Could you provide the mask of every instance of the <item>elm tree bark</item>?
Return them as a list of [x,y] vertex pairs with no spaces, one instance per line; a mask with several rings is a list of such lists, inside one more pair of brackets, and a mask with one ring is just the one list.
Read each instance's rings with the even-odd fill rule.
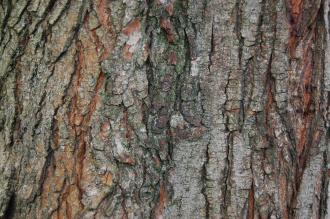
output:
[[223,218],[307,218],[330,218],[329,160],[330,116],[330,0],[1,0],[0,8],[0,218]]

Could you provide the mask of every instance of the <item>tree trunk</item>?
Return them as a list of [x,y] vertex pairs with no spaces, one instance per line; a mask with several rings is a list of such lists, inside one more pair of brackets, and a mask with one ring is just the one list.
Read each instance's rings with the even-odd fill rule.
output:
[[330,116],[330,0],[1,0],[0,7],[0,218],[215,218],[284,218],[330,218],[329,160]]

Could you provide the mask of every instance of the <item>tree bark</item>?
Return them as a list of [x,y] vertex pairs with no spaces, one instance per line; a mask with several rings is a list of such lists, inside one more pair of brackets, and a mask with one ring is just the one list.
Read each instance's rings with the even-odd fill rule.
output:
[[0,7],[0,218],[231,218],[284,218],[330,218],[329,160],[330,118],[330,1],[326,0],[1,0]]

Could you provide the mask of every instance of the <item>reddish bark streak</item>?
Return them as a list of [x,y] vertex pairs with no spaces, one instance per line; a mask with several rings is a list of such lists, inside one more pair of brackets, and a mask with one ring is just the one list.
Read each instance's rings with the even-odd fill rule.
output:
[[298,38],[298,32],[300,32],[299,28],[300,24],[299,24],[302,11],[303,1],[301,0],[289,0],[289,12],[290,30],[290,36],[288,44],[289,57],[292,59],[293,58],[295,58],[295,50],[299,39]]
[[301,0],[292,0],[290,1],[291,9],[291,15],[294,19],[295,24],[297,22],[297,18],[298,18],[302,11],[302,6],[303,1]]
[[279,179],[279,187],[280,203],[281,207],[282,215],[284,219],[289,219],[289,212],[287,204],[288,197],[287,192],[287,180],[285,176],[283,175],[281,175]]
[[[113,30],[112,24],[109,20],[110,9],[106,6],[107,2],[106,0],[95,0],[97,1],[95,5],[100,24],[101,24],[104,29],[110,34],[110,37],[106,37],[106,40],[100,40],[99,36],[97,34],[97,28],[90,30],[91,34],[91,37],[95,44],[96,48],[96,53],[99,54],[99,61],[100,63],[106,59],[110,54],[111,49],[115,43],[112,42],[116,41],[116,37]],[[86,19],[88,20],[89,19],[88,14],[87,13]],[[85,22],[86,24],[89,22]],[[113,43],[113,45],[110,44]],[[85,28],[88,29],[90,28]],[[102,51],[101,53],[99,52]]]
[[164,210],[166,206],[167,198],[167,194],[165,185],[162,181],[160,185],[159,196],[159,200],[157,205],[155,206],[154,211],[154,218],[158,219],[162,219],[163,218]]
[[251,188],[249,194],[248,204],[248,208],[247,219],[253,219],[254,217],[254,187],[252,183]]
[[[300,158],[299,167],[303,167],[305,162],[307,158],[307,155],[303,155],[305,150],[307,150],[307,140],[306,142],[308,131],[311,127],[311,123],[314,115],[310,111],[310,107],[311,107],[313,98],[312,91],[313,65],[312,45],[315,40],[313,36],[309,41],[303,55],[302,66],[303,64],[302,71],[303,76],[301,88],[302,90],[302,94],[301,107],[303,111],[301,120],[303,121],[302,126],[298,129],[299,136],[299,140],[297,146],[297,151]],[[316,30],[313,28],[313,32]]]
[[132,135],[132,129],[129,124],[128,119],[128,112],[126,108],[124,111],[123,123],[126,131],[126,132],[125,136],[128,142],[130,143]]
[[[295,174],[295,178],[293,184],[293,193],[288,208],[295,209],[300,186],[304,172],[306,164],[308,161],[310,148],[314,146],[319,138],[319,133],[316,129],[314,131],[313,122],[315,114],[311,109],[315,97],[313,93],[314,68],[315,68],[314,64],[315,60],[313,48],[317,38],[317,18],[320,10],[314,10],[318,13],[312,14],[305,13],[304,8],[308,1],[300,0],[289,0],[288,4],[289,8],[290,35],[288,45],[288,57],[297,64],[293,69],[293,76],[289,83],[292,92],[297,92],[298,95],[291,94],[292,106],[295,111],[295,115],[296,119],[295,124],[296,147],[297,155]],[[302,51],[301,57],[296,57],[296,49],[299,44]],[[309,135],[313,136],[313,141],[308,141]]]
[[[77,45],[78,55],[76,67],[75,76],[75,80],[72,86],[73,97],[72,100],[72,108],[70,112],[69,113],[69,121],[71,125],[71,127],[75,127],[75,124],[76,125],[80,125],[80,124],[82,120],[81,113],[80,115],[78,104],[78,90],[80,86],[81,82],[81,73],[84,63],[84,58],[81,44],[80,43]],[[73,129],[76,130],[75,128]]]
[[91,119],[93,115],[96,110],[97,106],[99,102],[99,93],[103,85],[105,80],[105,76],[103,72],[101,71],[99,74],[94,91],[94,95],[89,105],[89,108],[88,113],[84,120],[83,126],[87,128],[90,124]]
[[100,63],[106,59],[109,55],[110,53],[110,49],[104,46],[104,45],[100,40],[97,34],[96,30],[91,30],[91,35],[96,47],[95,48],[97,53],[99,53],[100,50],[102,50],[102,52],[99,56],[99,61]]
[[[73,153],[70,153],[70,159],[75,160],[72,167],[70,170],[70,165],[66,165],[67,167],[66,171],[73,172],[68,174],[69,175],[73,176],[72,182],[75,184],[65,184],[62,195],[58,205],[65,209],[65,212],[58,210],[58,216],[69,218],[77,217],[77,212],[81,212],[85,207],[82,201],[84,191],[82,183],[84,180],[85,175],[88,171],[85,170],[85,162],[88,144],[87,140],[88,136],[90,123],[99,103],[99,94],[104,84],[105,78],[104,72],[100,71],[94,90],[94,93],[87,107],[87,114],[83,115],[82,112],[82,107],[80,101],[79,90],[82,84],[84,75],[85,62],[89,63],[94,60],[89,58],[89,54],[88,50],[84,51],[82,42],[77,43],[77,56],[74,80],[71,86],[71,109],[68,113],[69,123],[73,131],[73,134],[77,140],[76,146]],[[98,54],[99,47],[104,47],[95,33],[94,38],[96,53]],[[96,61],[100,63],[100,58]],[[101,60],[104,55],[103,53],[101,56]],[[66,163],[66,160],[62,161]]]
[[109,10],[110,10],[107,6],[107,0],[96,0],[96,9],[99,20],[101,24],[104,28],[110,32],[112,32],[112,26],[110,22],[109,21]]

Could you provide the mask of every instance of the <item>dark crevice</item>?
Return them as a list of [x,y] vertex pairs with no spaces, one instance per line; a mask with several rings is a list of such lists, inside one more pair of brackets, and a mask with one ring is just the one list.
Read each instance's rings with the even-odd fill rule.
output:
[[39,187],[38,191],[35,195],[31,203],[34,203],[37,197],[39,197],[41,195],[44,185],[44,183],[47,178],[48,171],[49,169],[53,164],[54,154],[54,150],[52,148],[48,148],[47,153],[47,155],[45,159],[45,162],[42,169],[41,176],[39,182]]
[[206,218],[210,218],[210,203],[208,199],[207,190],[207,183],[208,179],[207,168],[210,158],[209,153],[209,146],[210,142],[208,142],[206,146],[205,157],[206,161],[205,159],[202,169],[202,178],[201,180],[203,183],[202,191],[201,191],[204,197],[205,203],[205,216]]
[[[78,35],[79,32],[85,20],[85,19],[88,15],[88,13],[86,7],[86,0],[85,2],[84,0],[79,9],[78,16],[79,14],[77,21],[76,26],[73,27],[71,31],[73,34],[70,35],[65,44],[63,49],[60,54],[56,57],[54,61],[52,61],[53,64],[56,63],[62,59],[65,55],[69,49],[73,44],[73,42],[77,39]],[[51,74],[50,77],[52,76]]]
[[6,2],[7,8],[6,6],[7,11],[6,9],[6,14],[3,21],[2,20],[1,33],[0,40],[0,44],[2,44],[5,34],[6,29],[7,29],[6,27],[8,23],[8,19],[9,20],[12,9],[12,2],[11,0],[7,0]]
[[[227,143],[226,154],[226,165],[224,171],[223,190],[223,204],[222,209],[223,213],[227,218],[228,216],[228,209],[227,209],[230,204],[229,201],[230,203],[231,183],[231,174],[232,170],[233,154],[232,152],[233,148],[233,144],[234,132],[229,132],[229,134],[227,136],[226,145]],[[228,117],[226,117],[227,119],[226,124],[228,124]]]
[[57,0],[50,0],[44,12],[41,16],[42,17],[37,17],[40,19],[35,26],[34,30],[32,30],[30,34],[33,35],[34,35],[36,31],[37,31],[40,24],[45,21],[46,17],[50,15],[52,10],[54,7]]
[[326,151],[324,152],[323,153],[323,157],[322,176],[320,198],[319,217],[320,218],[325,218],[325,217],[327,213],[329,214],[330,209],[327,209],[327,205],[329,197],[328,198],[329,180],[329,176],[328,171],[329,171],[327,166],[328,162],[327,151]]
[[212,57],[214,53],[215,48],[214,41],[215,40],[214,37],[214,26],[213,19],[212,17],[212,22],[211,26],[212,24],[211,31],[211,37],[209,57],[208,71],[211,72],[211,67],[213,63],[212,61]]
[[[15,27],[16,24],[18,24],[21,19],[22,19],[24,12],[26,12],[27,7],[28,7],[32,0],[30,0],[26,2],[26,4],[19,15],[18,16],[16,23],[12,25],[12,27]],[[18,32],[14,29],[13,30],[18,34],[21,32]],[[0,43],[1,45],[1,41]],[[23,29],[24,31],[24,28]]]
[[[246,75],[247,71],[244,70],[243,64],[243,60],[244,38],[242,35],[242,25],[243,21],[242,12],[242,1],[240,0],[236,0],[235,10],[236,16],[235,25],[234,30],[235,28],[236,35],[238,42],[238,67],[241,72],[242,70],[241,85],[242,83],[241,90],[241,98],[240,102],[239,119],[239,124],[240,128],[238,129],[242,130],[244,122],[245,116],[245,108],[246,108],[244,100],[245,99],[247,82]],[[249,60],[247,64],[247,70],[248,68]]]
[[5,211],[3,217],[0,218],[3,219],[10,219],[14,218],[14,216],[16,208],[16,197],[15,193],[13,193],[10,198]]
[[239,68],[242,69],[242,57],[243,53],[244,39],[241,32],[242,26],[242,4],[241,0],[236,0],[235,11],[236,18],[235,22],[236,21],[234,30],[235,30],[237,38],[239,42],[238,49]]
[[23,109],[23,107],[20,98],[20,90],[18,82],[20,79],[20,75],[17,71],[15,74],[15,83],[16,83],[14,92],[15,106],[15,115],[12,123],[11,132],[12,133],[11,138],[10,147],[12,147],[15,143],[15,134],[17,131],[17,135],[21,137],[22,135],[21,133],[20,135],[21,123],[20,115]]
[[58,22],[63,16],[66,11],[70,8],[72,1],[73,0],[69,0],[65,5],[61,11],[58,16],[50,26],[49,29],[53,29],[51,28],[56,25]]
[[33,127],[32,132],[33,132],[32,135],[33,141],[35,138],[35,136],[37,129],[41,123],[43,118],[43,116],[42,112],[41,112],[45,104],[45,101],[47,94],[45,89],[44,92],[42,95],[38,105],[37,112],[35,114],[36,121]]

